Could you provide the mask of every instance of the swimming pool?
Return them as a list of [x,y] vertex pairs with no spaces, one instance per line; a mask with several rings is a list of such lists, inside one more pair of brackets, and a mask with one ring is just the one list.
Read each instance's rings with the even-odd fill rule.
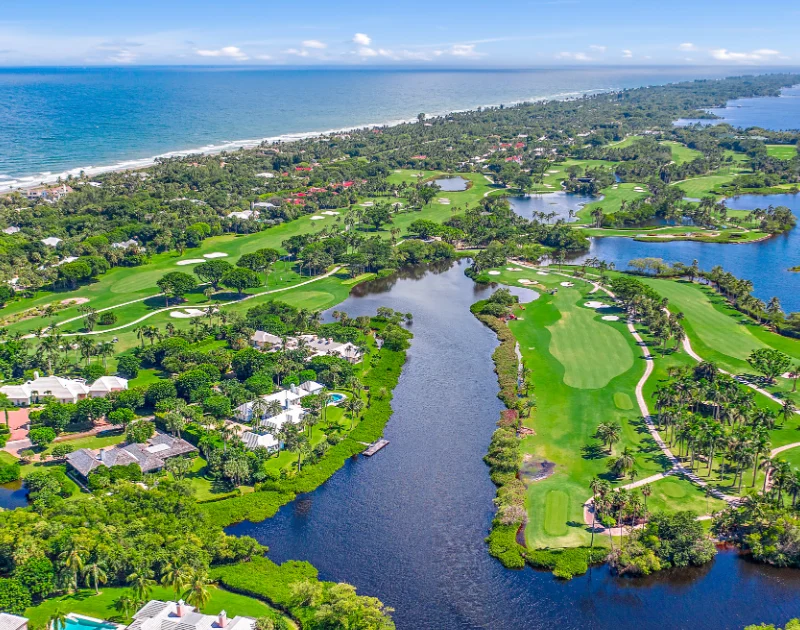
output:
[[335,405],[342,401],[347,397],[343,394],[339,393],[333,393],[329,395],[328,400],[329,400],[328,404]]
[[116,630],[118,626],[115,624],[96,619],[73,614],[67,616],[66,621],[65,630]]

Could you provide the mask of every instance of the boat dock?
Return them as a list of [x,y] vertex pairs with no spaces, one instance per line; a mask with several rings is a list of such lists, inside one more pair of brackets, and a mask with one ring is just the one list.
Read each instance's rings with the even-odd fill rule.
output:
[[363,455],[370,457],[389,444],[389,441],[385,439],[381,439],[371,444],[363,451]]

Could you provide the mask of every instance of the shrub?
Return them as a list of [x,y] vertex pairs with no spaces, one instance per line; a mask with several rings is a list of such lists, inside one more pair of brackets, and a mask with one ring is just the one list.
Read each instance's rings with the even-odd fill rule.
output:
[[14,462],[9,464],[4,464],[0,463],[0,484],[8,483],[19,480],[21,475],[21,470],[19,462]]
[[25,612],[25,609],[31,606],[31,593],[19,580],[12,578],[0,578],[0,611],[8,612],[12,614],[21,615]]
[[115,313],[111,311],[107,311],[102,313],[99,317],[98,322],[101,325],[111,325],[117,323],[117,317]]
[[140,360],[135,356],[126,354],[121,356],[118,361],[117,370],[122,376],[129,379],[133,379],[138,376],[140,365]]
[[94,381],[101,377],[106,375],[106,370],[101,363],[92,363],[83,368],[81,372],[82,376],[88,381]]

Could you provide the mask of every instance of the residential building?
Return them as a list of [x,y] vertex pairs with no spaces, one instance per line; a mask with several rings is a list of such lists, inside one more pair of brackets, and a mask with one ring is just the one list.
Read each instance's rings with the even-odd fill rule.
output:
[[225,610],[216,615],[206,615],[199,612],[193,607],[186,604],[183,600],[165,602],[156,600],[152,600],[133,615],[133,622],[128,626],[128,630],[253,630],[256,620],[250,617],[238,616],[229,619]]
[[41,376],[34,371],[34,380],[26,382],[20,385],[7,385],[0,388],[0,393],[6,394],[15,406],[27,406],[33,403],[41,402],[45,397],[52,397],[59,403],[74,403],[89,396],[94,397],[104,397],[113,391],[119,391],[128,388],[128,380],[114,376],[101,377],[90,388],[84,379],[67,379],[54,376]]
[[68,464],[77,472],[85,478],[95,469],[101,466],[125,466],[136,463],[144,473],[151,472],[163,469],[167,459],[192,453],[197,452],[197,448],[185,440],[162,433],[157,433],[144,444],[135,443],[115,445],[111,447],[92,450],[88,449],[80,449],[67,455],[66,459]]
[[16,233],[20,232],[20,228],[16,226],[10,226],[8,227],[3,229],[2,232],[8,235],[12,235]]
[[[352,363],[356,363],[361,360],[362,354],[358,347],[350,342],[342,343],[329,338],[321,338],[316,335],[307,334],[296,337],[286,337],[285,342],[285,349],[290,350],[303,349],[307,351],[309,359],[319,356],[337,356],[345,359]],[[267,352],[275,352],[284,349],[284,341],[281,337],[262,331],[256,331],[251,337],[251,342],[253,346]]]
[[73,189],[65,184],[63,184],[52,188],[39,187],[26,190],[24,194],[29,201],[42,200],[50,202],[57,201],[73,191]]
[[26,406],[39,401],[47,397],[52,397],[59,403],[74,403],[87,397],[90,389],[83,379],[67,379],[54,376],[46,376],[42,377],[34,372],[34,380],[18,385],[7,385],[0,388],[0,393],[5,393],[15,406]]
[[110,247],[117,249],[128,249],[132,247],[136,248],[140,248],[139,243],[134,239],[127,239],[129,240],[118,242],[112,243]]
[[7,613],[0,612],[0,630],[27,630],[28,626],[28,619],[24,617]]
[[47,246],[52,247],[56,247],[61,241],[62,243],[62,239],[55,237],[46,237],[48,238],[41,239],[41,242]]
[[93,383],[89,389],[89,393],[91,397],[105,397],[112,392],[122,391],[128,389],[128,380],[117,376],[104,376],[99,378]]

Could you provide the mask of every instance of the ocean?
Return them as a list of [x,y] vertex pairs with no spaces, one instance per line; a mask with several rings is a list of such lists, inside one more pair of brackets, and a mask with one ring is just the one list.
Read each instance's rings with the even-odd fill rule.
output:
[[729,68],[559,68],[510,71],[494,70],[440,70],[288,69],[187,67],[175,68],[44,68],[0,69],[0,192],[85,172],[90,175],[116,168],[143,166],[151,163],[154,157],[230,149],[254,145],[265,139],[289,139],[326,131],[397,122],[414,118],[421,112],[431,115],[485,106],[553,98],[699,78],[729,76],[743,71]]

